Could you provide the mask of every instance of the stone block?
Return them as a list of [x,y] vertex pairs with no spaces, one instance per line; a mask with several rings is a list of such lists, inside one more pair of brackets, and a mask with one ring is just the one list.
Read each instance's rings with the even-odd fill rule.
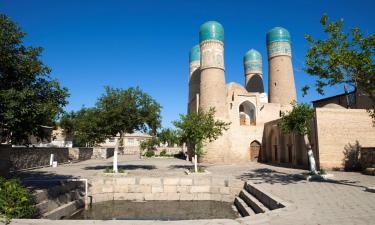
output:
[[229,180],[228,181],[228,186],[230,187],[243,188],[244,186],[244,182],[240,180],[236,179],[231,179]]
[[161,185],[161,178],[140,178],[139,183],[140,184],[158,185]]
[[158,200],[163,201],[168,200],[168,194],[166,193],[155,193],[154,196],[154,200]]
[[198,200],[202,201],[211,200],[211,194],[209,193],[196,193],[198,194],[194,197],[197,198],[193,200]]
[[112,178],[105,178],[104,181],[104,185],[113,185],[114,183],[114,179]]
[[180,178],[180,185],[187,186],[191,186],[193,183],[193,179],[191,178]]
[[177,193],[168,193],[167,196],[167,200],[171,201],[175,201],[180,199],[180,195]]
[[216,194],[220,193],[220,187],[215,186],[211,186],[210,189],[210,193],[212,193]]
[[114,188],[114,192],[119,193],[125,193],[129,192],[129,190],[128,185],[115,185]]
[[150,185],[142,185],[142,193],[151,193],[152,189],[152,186]]
[[180,178],[165,178],[163,179],[164,185],[178,185],[180,180]]
[[211,185],[211,177],[195,177],[194,180],[194,185]]
[[230,188],[228,187],[220,187],[220,193],[223,194],[230,194]]
[[102,188],[102,192],[105,193],[111,192],[112,193],[114,189],[113,186],[107,185],[108,186],[104,185]]
[[190,191],[191,186],[177,186],[177,193],[189,193]]
[[135,177],[126,177],[124,178],[120,178],[116,179],[116,184],[121,185],[133,184],[132,185],[136,184],[136,180]]
[[128,192],[131,193],[142,193],[143,189],[143,185],[128,185]]
[[155,186],[153,185],[151,189],[151,192],[154,193],[160,193],[164,192],[163,186]]
[[222,201],[222,195],[220,194],[211,194],[211,199],[209,200],[216,201]]
[[173,185],[164,185],[164,192],[167,193],[176,193],[177,191],[177,186]]
[[226,202],[234,202],[234,196],[228,195],[221,195],[221,201]]
[[155,200],[154,194],[152,193],[145,193],[144,195],[144,199],[147,201],[151,201]]
[[190,201],[194,200],[194,195],[193,194],[181,193],[180,196],[180,200],[185,201]]
[[210,191],[210,186],[192,186],[190,192],[193,193],[209,193]]
[[227,183],[225,179],[221,178],[214,178],[213,176],[211,183],[212,186],[225,186],[225,183]]
[[101,194],[96,194],[92,196],[92,202],[94,203],[98,202],[109,201],[113,200],[113,193],[103,193]]

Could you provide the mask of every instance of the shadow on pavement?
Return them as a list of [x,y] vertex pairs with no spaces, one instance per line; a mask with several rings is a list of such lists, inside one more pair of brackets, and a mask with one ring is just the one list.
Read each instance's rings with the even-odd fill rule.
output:
[[[118,169],[131,170],[143,169],[144,170],[152,170],[157,169],[157,167],[153,165],[118,165]],[[112,165],[100,165],[98,166],[91,166],[83,168],[86,170],[103,170],[107,168],[112,168]]]
[[294,184],[303,181],[299,178],[295,177],[294,175],[276,171],[271,169],[265,168],[259,168],[261,169],[257,169],[247,172],[246,172],[236,177],[237,179],[241,179],[243,181],[251,181],[255,183],[256,184],[264,183],[275,184],[283,184],[281,185]]

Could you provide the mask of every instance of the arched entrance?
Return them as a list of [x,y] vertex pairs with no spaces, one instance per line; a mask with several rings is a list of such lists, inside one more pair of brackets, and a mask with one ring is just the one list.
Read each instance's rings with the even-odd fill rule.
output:
[[259,154],[261,149],[261,146],[259,142],[255,140],[256,141],[251,142],[250,147],[250,160],[253,161],[258,161]]
[[254,104],[249,101],[245,101],[239,105],[239,111],[240,125],[256,125],[256,109]]

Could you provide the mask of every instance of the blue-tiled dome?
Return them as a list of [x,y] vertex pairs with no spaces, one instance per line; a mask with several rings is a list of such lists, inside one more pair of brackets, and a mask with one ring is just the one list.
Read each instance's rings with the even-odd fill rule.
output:
[[257,51],[253,49],[250,49],[245,55],[243,59],[245,61],[243,62],[254,61],[262,61],[262,57],[260,53]]
[[192,48],[191,49],[189,55],[189,62],[198,61],[200,61],[200,46],[198,45],[196,45]]
[[206,40],[216,40],[224,42],[224,30],[223,26],[219,23],[215,21],[209,21],[201,25],[199,33],[199,38],[200,42],[202,42]]
[[291,39],[290,36],[289,32],[284,28],[280,27],[276,27],[267,32],[266,39],[267,44],[274,42],[290,42]]

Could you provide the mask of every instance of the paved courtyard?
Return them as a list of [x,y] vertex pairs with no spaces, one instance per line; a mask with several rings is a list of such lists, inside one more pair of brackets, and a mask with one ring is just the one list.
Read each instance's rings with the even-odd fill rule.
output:
[[[211,174],[199,176],[228,177],[252,182],[268,192],[290,203],[287,210],[273,211],[267,214],[259,214],[250,219],[242,222],[248,224],[375,224],[375,193],[365,191],[366,187],[375,186],[375,177],[352,172],[343,172],[329,171],[335,176],[328,182],[309,182],[296,178],[293,174],[299,174],[303,170],[292,169],[257,163],[248,163],[235,165],[204,165]],[[184,170],[193,164],[184,160],[168,158],[139,159],[135,156],[119,156],[119,167],[125,169],[129,176],[154,176],[171,177],[192,176],[185,174]],[[56,168],[42,168],[24,172],[18,175],[23,179],[43,179],[77,177],[93,179],[97,176],[103,176],[103,169],[112,165],[112,158],[105,160],[89,160],[71,164],[61,165]],[[237,222],[224,220],[222,221],[202,221],[198,224],[228,224]],[[148,222],[137,221],[139,222],[130,222],[127,224],[139,224]],[[192,224],[185,220],[184,224]],[[22,224],[19,220],[16,224]],[[80,224],[86,223],[81,220]]]

